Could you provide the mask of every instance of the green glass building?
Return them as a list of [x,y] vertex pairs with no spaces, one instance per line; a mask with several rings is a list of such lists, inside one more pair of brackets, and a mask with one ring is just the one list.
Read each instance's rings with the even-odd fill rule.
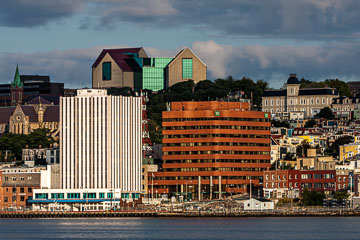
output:
[[142,89],[148,89],[153,91],[157,91],[161,90],[165,88],[165,67],[174,59],[172,58],[144,58],[143,60],[142,73]]

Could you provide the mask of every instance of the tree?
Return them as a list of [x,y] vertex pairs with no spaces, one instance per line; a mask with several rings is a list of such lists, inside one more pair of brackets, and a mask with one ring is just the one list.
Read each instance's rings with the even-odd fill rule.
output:
[[307,121],[304,127],[307,128],[311,128],[315,126],[316,125],[316,121],[313,119],[311,119]]
[[310,144],[305,140],[303,140],[302,143],[297,146],[296,151],[296,155],[299,157],[303,157],[307,155],[307,149],[311,148]]
[[296,154],[295,153],[287,152],[284,158],[284,160],[291,161],[297,160],[296,159]]
[[303,191],[302,196],[302,202],[304,206],[318,206],[323,205],[323,199],[325,199],[325,195],[324,192],[311,191],[311,193],[307,188]]
[[300,88],[322,88],[327,87],[336,88],[338,91],[340,96],[350,96],[351,93],[350,88],[345,82],[338,79],[328,79],[324,81],[316,82],[311,81],[303,79],[301,79],[300,82]]
[[352,136],[343,136],[335,140],[335,142],[328,148],[326,152],[336,158],[337,157],[339,156],[339,147],[343,145],[347,144],[354,141],[352,140],[354,140]]
[[335,192],[334,197],[337,201],[347,200],[348,199],[350,195],[347,191],[343,190],[344,191],[339,191]]
[[274,120],[271,120],[271,125],[274,127],[281,127],[290,128],[290,123],[286,121],[282,121],[276,120],[272,119]]
[[329,107],[325,107],[323,108],[322,108],[318,114],[316,116],[320,118],[323,118],[329,120],[333,119],[333,115],[332,111]]
[[[56,141],[51,137],[50,131],[47,129],[38,129],[28,134],[29,135],[8,133],[0,137],[0,151],[4,152],[7,151],[11,151],[13,157],[18,160],[22,158],[22,149],[27,147],[32,148],[37,148],[41,145],[43,147],[48,147]],[[6,159],[2,158],[0,160],[3,161]],[[5,156],[2,153],[1,156]]]

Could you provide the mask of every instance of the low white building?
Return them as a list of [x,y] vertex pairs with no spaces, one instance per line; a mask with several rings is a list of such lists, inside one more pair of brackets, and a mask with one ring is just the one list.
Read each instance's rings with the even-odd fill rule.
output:
[[274,208],[274,202],[270,200],[261,198],[252,198],[250,199],[245,201],[244,204],[244,210],[251,211],[258,211],[269,210],[273,210]]

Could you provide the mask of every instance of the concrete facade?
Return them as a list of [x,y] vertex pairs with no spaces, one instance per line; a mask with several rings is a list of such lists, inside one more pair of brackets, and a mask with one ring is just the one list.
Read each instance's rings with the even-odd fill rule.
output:
[[60,113],[61,129],[60,136],[61,140],[60,149],[61,179],[61,187],[65,189],[111,188],[126,191],[141,191],[142,142],[142,114],[142,99],[138,97],[108,96],[105,90],[86,89],[84,90],[78,90],[77,97],[67,97],[61,98],[60,107],[61,111]]

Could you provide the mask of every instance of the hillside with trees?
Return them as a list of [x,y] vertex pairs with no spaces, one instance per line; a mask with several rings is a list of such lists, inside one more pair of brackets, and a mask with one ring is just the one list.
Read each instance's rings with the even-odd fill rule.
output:
[[350,88],[348,84],[345,82],[338,79],[328,79],[324,81],[320,81],[318,82],[307,80],[303,78],[303,79],[300,80],[300,88],[322,88],[326,87],[335,88],[339,91],[339,95],[342,96],[350,96],[351,94]]

